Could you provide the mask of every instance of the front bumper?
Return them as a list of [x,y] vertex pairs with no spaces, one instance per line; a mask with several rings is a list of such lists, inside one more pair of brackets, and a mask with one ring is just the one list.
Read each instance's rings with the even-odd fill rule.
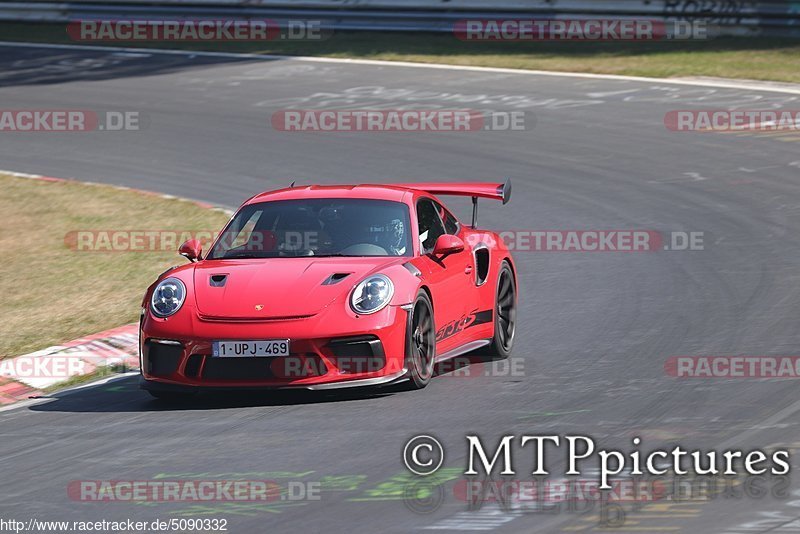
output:
[[[406,377],[405,358],[408,312],[397,306],[389,306],[375,315],[326,321],[317,317],[275,321],[247,322],[202,320],[196,313],[177,321],[158,319],[144,315],[140,332],[140,360],[142,376],[141,388],[154,391],[178,391],[264,389],[305,389],[312,390],[385,385],[399,381]],[[212,356],[212,342],[223,340],[257,340],[290,338],[290,356],[269,358],[221,358]]]
[[373,387],[388,386],[406,379],[407,369],[403,369],[394,374],[380,377],[303,385],[297,384],[252,386],[213,386],[205,385],[199,386],[168,382],[157,380],[148,380],[141,376],[139,383],[140,389],[157,392],[196,393],[204,391],[223,392],[257,391],[270,390],[297,390],[320,391],[364,387]]

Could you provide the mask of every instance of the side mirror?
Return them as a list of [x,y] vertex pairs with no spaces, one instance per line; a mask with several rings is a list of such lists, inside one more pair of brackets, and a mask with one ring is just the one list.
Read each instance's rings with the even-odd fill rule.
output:
[[193,263],[202,259],[202,245],[200,241],[196,239],[191,239],[184,242],[180,247],[178,253],[186,258]]
[[445,257],[451,254],[460,252],[465,249],[465,244],[460,238],[454,235],[444,234],[439,236],[435,244],[433,251],[433,255],[436,256]]

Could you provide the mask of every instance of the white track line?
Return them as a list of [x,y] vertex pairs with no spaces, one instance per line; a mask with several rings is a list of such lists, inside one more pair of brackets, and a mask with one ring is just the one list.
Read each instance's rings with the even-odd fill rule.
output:
[[139,48],[62,44],[9,42],[0,40],[0,46],[26,48],[38,48],[92,50],[98,50],[116,52],[158,54],[207,57],[283,60],[395,67],[419,68],[466,71],[557,77],[562,77],[654,83],[771,92],[800,95],[800,87],[784,87],[766,84],[762,85],[758,82],[739,82],[735,80],[706,81],[602,74],[532,70],[492,67],[466,66],[431,63],[358,59],[328,58],[320,57],[235,53],[176,50],[149,48]]

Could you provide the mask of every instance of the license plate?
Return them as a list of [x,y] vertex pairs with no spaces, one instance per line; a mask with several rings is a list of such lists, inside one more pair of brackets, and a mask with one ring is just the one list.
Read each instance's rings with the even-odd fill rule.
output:
[[268,357],[289,356],[289,339],[276,339],[278,340],[240,341],[216,341],[212,343],[212,357],[237,357],[241,358],[250,357]]

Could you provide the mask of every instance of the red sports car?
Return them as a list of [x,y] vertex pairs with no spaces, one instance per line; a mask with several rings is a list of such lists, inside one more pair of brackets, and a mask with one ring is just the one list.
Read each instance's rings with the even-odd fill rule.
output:
[[[140,327],[141,386],[157,398],[175,398],[205,389],[288,388],[321,389],[383,385],[403,381],[412,388],[424,388],[432,378],[435,364],[487,345],[494,357],[507,358],[514,342],[517,293],[516,271],[511,255],[496,233],[476,230],[477,198],[482,197],[509,202],[511,187],[500,183],[446,183],[338,186],[298,186],[259,194],[243,203],[203,258],[200,242],[190,239],[178,251],[192,263],[167,270],[149,287],[143,300]],[[463,225],[435,195],[472,196],[473,207],[472,226]]]

